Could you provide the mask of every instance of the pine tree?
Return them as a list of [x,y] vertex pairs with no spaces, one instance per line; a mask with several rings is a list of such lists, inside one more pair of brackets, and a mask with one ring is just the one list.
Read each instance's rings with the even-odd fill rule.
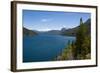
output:
[[76,37],[76,41],[72,41],[68,40],[67,47],[66,46],[62,53],[60,57],[58,58],[61,60],[72,60],[75,59],[73,60],[77,59],[81,60],[82,59],[90,59],[91,57],[91,42],[90,38],[91,40],[90,34],[87,34],[88,31],[86,26],[83,22],[81,17],[80,20],[80,25],[77,32]]
[[82,18],[80,18],[80,26],[77,32],[76,37],[76,59],[81,59],[85,58],[86,52],[85,46],[82,44],[86,43],[84,41],[86,38],[87,33],[87,29],[82,20]]
[[76,53],[77,55],[76,50],[76,46],[75,41],[72,41],[72,45],[71,43],[72,49],[73,59],[76,59]]

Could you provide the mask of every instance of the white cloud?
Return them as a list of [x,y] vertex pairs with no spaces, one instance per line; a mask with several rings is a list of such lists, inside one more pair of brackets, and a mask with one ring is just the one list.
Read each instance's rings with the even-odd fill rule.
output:
[[46,22],[50,21],[50,19],[41,19],[41,22]]

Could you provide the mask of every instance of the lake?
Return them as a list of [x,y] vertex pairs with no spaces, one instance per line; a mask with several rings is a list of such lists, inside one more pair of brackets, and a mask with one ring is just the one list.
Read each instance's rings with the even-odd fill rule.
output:
[[69,40],[71,41],[75,40],[75,37],[64,36],[58,35],[46,35],[42,34],[40,35],[36,35],[32,37],[28,36],[24,36],[23,39],[23,62],[34,62],[49,61],[53,61],[56,57],[60,55],[65,47],[66,47]]

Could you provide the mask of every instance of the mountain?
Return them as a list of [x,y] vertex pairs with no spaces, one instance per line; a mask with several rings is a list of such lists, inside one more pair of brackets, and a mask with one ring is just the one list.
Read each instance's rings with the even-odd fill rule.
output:
[[63,32],[67,30],[66,28],[62,28],[61,31],[62,32]]
[[[64,28],[63,28],[60,30],[52,30],[44,32],[41,32],[45,34],[58,35],[63,35],[72,36],[76,36],[76,33],[80,26],[76,26],[76,27],[68,29]],[[91,19],[89,19],[85,22],[84,21],[84,25],[87,27],[88,31],[87,34],[90,34],[91,32]]]
[[47,34],[53,35],[57,35],[61,34],[61,31],[59,30],[49,30],[51,31],[44,32],[42,33]]
[[23,35],[26,36],[33,36],[38,34],[35,32],[35,31],[27,29],[28,28],[23,27]]
[[74,28],[68,29],[64,30],[66,31],[61,31],[62,36],[63,35],[74,36],[75,36],[77,31],[79,27],[79,26]]
[[[80,26],[78,26],[70,29],[62,28],[61,30],[61,34],[64,35],[72,36],[76,36],[76,33]],[[84,25],[87,27],[88,31],[87,34],[90,34],[91,32],[91,19],[89,19],[85,22],[84,21]]]
[[[68,29],[64,28],[63,28],[60,30],[56,30],[44,31],[30,30],[24,27],[23,28],[23,32],[24,36],[33,36],[39,34],[44,34],[57,35],[63,35],[72,36],[76,36],[76,33],[80,26],[76,26],[76,27]],[[90,36],[91,32],[91,19],[88,19],[85,23],[84,21],[84,25],[87,27],[88,31],[87,34],[89,34]]]

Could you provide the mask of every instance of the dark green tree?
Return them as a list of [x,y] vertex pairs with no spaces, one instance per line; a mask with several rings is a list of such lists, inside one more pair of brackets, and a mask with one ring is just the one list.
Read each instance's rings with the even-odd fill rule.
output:
[[72,49],[73,59],[76,59],[76,53],[77,55],[76,50],[76,46],[75,41],[72,41],[72,45],[71,43]]
[[82,45],[86,42],[84,42],[86,39],[87,32],[87,28],[83,22],[81,17],[80,19],[80,26],[77,32],[76,37],[76,59],[84,59],[86,55],[86,48],[85,50],[86,46]]
[[72,41],[68,40],[67,46],[65,48],[62,53],[59,57],[58,60],[71,60],[80,59],[78,60],[85,59],[90,59],[91,57],[91,39],[90,34],[87,34],[88,30],[86,24],[83,23],[82,18],[80,18],[80,25],[77,32],[76,37],[76,41]]

